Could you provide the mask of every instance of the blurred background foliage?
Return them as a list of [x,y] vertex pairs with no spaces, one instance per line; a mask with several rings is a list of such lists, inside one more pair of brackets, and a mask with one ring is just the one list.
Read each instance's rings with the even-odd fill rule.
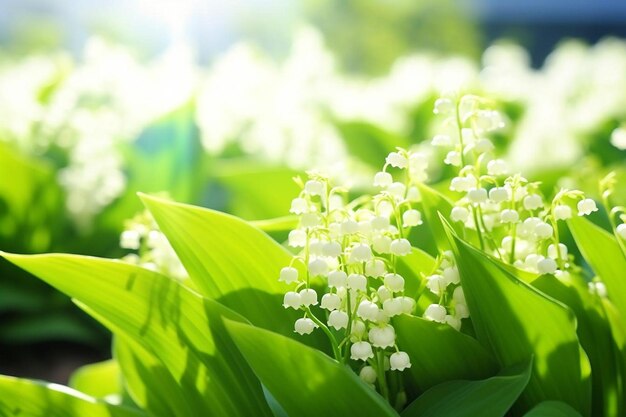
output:
[[[261,221],[287,215],[291,200],[300,190],[291,178],[316,167],[358,187],[369,188],[371,175],[395,147],[426,147],[437,127],[432,114],[433,103],[441,93],[460,88],[493,98],[507,118],[507,126],[495,137],[497,152],[532,179],[540,176],[548,193],[559,187],[579,187],[597,198],[597,182],[610,170],[617,170],[620,185],[625,181],[626,132],[616,129],[626,122],[626,41],[626,7],[613,2],[525,2],[476,0],[472,1],[300,1],[128,1],[0,0],[0,250],[19,253],[68,252],[119,258],[129,253],[120,247],[120,235],[142,208],[135,192],[161,193],[175,200],[223,210],[250,220]],[[2,260],[0,264],[0,372],[64,381],[73,366],[109,355],[109,334],[77,310],[69,300]],[[450,173],[433,162],[429,175],[438,183]],[[68,353],[37,362],[38,353],[53,351]],[[617,187],[616,203],[626,203],[626,187]],[[284,227],[276,226],[271,233],[277,240],[284,240]]]

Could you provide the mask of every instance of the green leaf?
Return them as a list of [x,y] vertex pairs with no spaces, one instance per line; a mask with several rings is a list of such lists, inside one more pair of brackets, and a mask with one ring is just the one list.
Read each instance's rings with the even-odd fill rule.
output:
[[525,361],[502,372],[498,375],[484,380],[476,381],[449,381],[433,387],[412,403],[402,412],[401,417],[501,417],[505,415],[529,382],[532,366],[532,361]]
[[473,338],[455,330],[450,326],[433,322],[417,317],[403,315],[394,318],[393,323],[397,336],[397,342],[400,349],[407,352],[411,358],[412,367],[407,371],[416,385],[417,392],[422,392],[434,386],[450,380],[461,379],[481,379],[495,374],[499,368],[489,353]]
[[379,168],[382,166],[384,158],[388,153],[396,150],[396,147],[408,148],[410,144],[405,137],[386,131],[379,127],[370,123],[362,121],[352,121],[348,122],[336,121],[335,125],[339,131],[350,154],[373,167]]
[[214,299],[248,319],[254,325],[300,340],[326,350],[329,342],[320,333],[304,337],[295,335],[292,325],[301,313],[282,307],[283,295],[289,289],[278,280],[280,269],[290,264],[292,256],[289,252],[264,233],[239,218],[220,212],[142,195],[143,201],[172,245],[200,292],[207,297]]
[[70,255],[43,255],[25,256],[4,254],[5,258],[39,277],[59,290],[76,299],[80,306],[115,333],[131,339],[140,345],[161,361],[178,383],[178,389],[185,399],[187,410],[177,410],[178,415],[195,416],[209,413],[230,416],[271,416],[264,398],[260,384],[228,336],[222,324],[222,317],[238,320],[243,320],[240,316],[211,300],[204,299],[181,284],[155,272],[118,261]]
[[[280,167],[269,165],[262,165],[253,161],[246,160],[242,161],[235,161],[221,162],[219,166],[214,167],[215,180],[226,188],[228,200],[226,211],[236,216],[249,220],[258,220],[277,217],[289,212],[293,196],[297,196],[301,190],[292,178],[301,173],[286,167]],[[268,184],[271,184],[271,192],[268,192]]]
[[600,298],[590,293],[587,285],[582,277],[572,272],[568,277],[558,278],[552,275],[542,275],[530,284],[541,291],[565,304],[572,309],[577,318],[577,333],[579,340],[589,359],[592,370],[592,416],[604,416],[621,415],[623,399],[618,387],[618,379],[619,369],[615,365],[615,359],[616,349],[608,318]]
[[608,300],[601,300],[610,325],[615,343],[616,350],[615,359],[616,357],[618,371],[621,376],[620,384],[621,392],[618,396],[618,398],[620,405],[621,415],[624,414],[626,407],[626,321],[619,313],[613,304]]
[[586,416],[590,415],[591,390],[589,362],[577,339],[575,315],[567,307],[523,282],[499,266],[479,251],[456,236],[451,229],[446,228],[457,261],[462,285],[479,342],[492,351],[501,367],[512,366],[532,356],[534,360],[531,379],[518,404],[519,411],[524,411],[544,400],[561,400],[571,405]]
[[6,376],[0,376],[0,416],[39,417],[135,417],[147,416],[142,412],[106,403],[67,387],[55,384],[27,380]]
[[586,219],[581,217],[577,217],[568,220],[568,225],[579,249],[596,274],[600,277],[606,286],[608,297],[619,311],[622,317],[626,317],[626,280],[624,276],[626,269],[626,258],[620,248],[614,236]]
[[73,373],[69,382],[70,387],[85,394],[98,398],[103,398],[109,395],[119,394],[122,392],[121,379],[121,373],[117,361],[113,360],[109,360],[83,366]]
[[[446,238],[446,234],[444,226],[439,217],[439,212],[448,216],[455,205],[446,197],[432,188],[422,183],[418,183],[418,188],[420,193],[425,223],[430,230],[435,240],[440,251],[444,251],[450,249],[450,244]],[[464,232],[462,226],[458,223],[454,223],[453,227],[456,233],[462,236]]]
[[530,411],[523,416],[525,417],[579,417],[582,415],[565,403],[557,401],[545,401],[540,403],[536,406]]
[[237,346],[264,385],[290,416],[307,417],[332,416],[357,416],[398,417],[397,413],[373,390],[362,382],[357,375],[348,368],[323,353],[284,336],[248,325],[227,320],[226,326]]
[[135,403],[139,405],[142,409],[149,410],[156,416],[184,415],[191,415],[194,410],[189,408],[187,396],[180,388],[180,384],[157,357],[138,343],[129,338],[117,334],[114,339],[113,350],[114,357],[117,361],[123,377],[122,381],[124,389]]
[[397,258],[397,272],[405,278],[405,294],[417,299],[417,314],[421,314],[429,305],[438,301],[438,298],[431,292],[425,289],[425,283],[423,278],[434,273],[436,262],[434,258],[422,250],[417,248],[413,248],[410,254]]

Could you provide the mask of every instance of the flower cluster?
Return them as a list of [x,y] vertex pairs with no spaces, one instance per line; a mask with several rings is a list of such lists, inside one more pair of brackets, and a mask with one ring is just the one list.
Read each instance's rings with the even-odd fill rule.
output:
[[519,174],[510,175],[508,163],[494,156],[495,147],[488,137],[489,133],[504,126],[503,117],[493,109],[490,102],[480,97],[467,95],[457,100],[443,97],[435,102],[434,113],[445,117],[443,125],[447,132],[433,137],[432,145],[447,149],[446,164],[456,167],[456,175],[450,182],[449,189],[459,197],[449,215],[452,221],[464,223],[468,235],[475,235],[481,249],[519,268],[533,273],[558,275],[566,273],[570,266],[567,247],[559,241],[558,222],[573,216],[575,206],[579,216],[587,215],[598,210],[593,199],[585,198],[581,191],[560,190],[548,204],[540,190],[540,184],[530,182]]
[[[284,297],[284,307],[303,311],[303,316],[295,322],[295,332],[308,335],[320,327],[330,337],[337,360],[345,362],[349,359],[365,363],[360,372],[361,378],[369,384],[377,383],[381,393],[387,392],[385,370],[401,371],[411,366],[409,356],[397,348],[395,330],[389,320],[394,316],[413,313],[416,304],[415,299],[405,294],[405,278],[397,272],[397,258],[410,254],[412,247],[407,237],[411,228],[422,224],[421,213],[410,205],[419,197],[415,182],[425,180],[427,161],[423,154],[399,150],[388,155],[384,169],[375,175],[374,184],[381,191],[373,197],[367,195],[346,204],[347,189],[333,186],[327,177],[317,172],[309,172],[309,179],[305,182],[299,181],[303,191],[292,201],[291,212],[299,216],[299,227],[289,233],[289,245],[302,251],[281,271],[279,280],[293,287]],[[403,174],[403,181],[394,181],[392,170]],[[298,263],[304,266],[304,274],[299,273]],[[318,291],[323,292],[320,299]]]
[[120,237],[120,248],[136,251],[123,257],[122,260],[163,274],[175,279],[184,280],[189,277],[178,257],[165,236],[158,228],[154,220],[148,211],[143,211],[131,219],[126,221],[125,228]]

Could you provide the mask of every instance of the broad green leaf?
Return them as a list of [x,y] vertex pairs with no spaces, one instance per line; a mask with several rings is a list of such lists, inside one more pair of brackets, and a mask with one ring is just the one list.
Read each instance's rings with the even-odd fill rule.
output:
[[299,172],[286,167],[280,167],[268,165],[261,165],[252,161],[243,160],[223,162],[213,168],[216,181],[226,188],[227,202],[227,212],[247,220],[258,220],[279,217],[289,212],[292,198],[298,195],[300,189],[293,179]]
[[70,387],[85,394],[98,398],[103,398],[109,395],[118,395],[122,392],[121,379],[121,372],[117,361],[113,360],[109,360],[83,366],[73,373],[69,382]]
[[140,344],[127,337],[117,334],[114,339],[113,353],[123,376],[122,382],[124,389],[130,396],[135,403],[157,416],[184,415],[193,415],[193,409],[189,408],[187,396],[180,388],[180,384],[159,359]]
[[405,294],[417,299],[417,310],[416,314],[422,314],[429,305],[438,301],[437,297],[431,292],[426,289],[423,277],[431,275],[434,271],[436,264],[435,259],[425,252],[417,248],[413,248],[410,254],[397,258],[397,272],[405,278]]
[[581,414],[567,404],[562,402],[556,401],[545,401],[540,403],[527,413],[523,417],[581,417]]
[[621,376],[620,384],[618,387],[620,391],[619,397],[622,416],[626,411],[626,321],[619,313],[615,307],[610,301],[605,299],[602,302],[609,324],[610,325],[615,343],[616,351],[615,358],[617,362],[616,368],[618,369]]
[[280,269],[289,265],[292,255],[285,249],[264,233],[243,220],[227,214],[203,208],[171,202],[142,194],[143,201],[172,245],[200,292],[207,297],[214,299],[248,319],[253,325],[274,331],[306,342],[322,348],[329,345],[321,333],[304,337],[296,336],[293,330],[293,324],[301,313],[281,307],[284,294],[290,288],[278,281]]
[[586,219],[581,217],[576,217],[568,220],[568,225],[579,249],[596,274],[600,277],[605,284],[607,289],[608,297],[619,311],[622,317],[626,317],[626,279],[624,279],[626,272],[626,258],[620,248],[614,236]]
[[460,332],[447,325],[437,323],[417,317],[403,315],[393,319],[393,324],[396,331],[398,347],[409,354],[412,366],[406,372],[411,375],[411,379],[416,385],[413,389],[419,393],[446,381],[460,379],[482,379],[497,373],[498,368],[493,358],[475,339]]
[[524,389],[529,381],[532,367],[532,361],[526,361],[515,366],[510,367],[496,376],[484,380],[474,381],[465,381],[461,380],[445,382],[430,389],[413,402],[402,412],[401,417],[501,417],[505,415]]
[[566,402],[586,416],[590,415],[591,397],[590,364],[577,339],[575,317],[570,309],[520,280],[500,267],[481,252],[462,240],[447,227],[447,232],[456,258],[464,291],[478,340],[493,353],[499,364],[504,368],[514,365],[532,356],[534,360],[531,379],[518,404],[517,411],[524,411],[544,400],[558,400]]
[[379,127],[370,123],[362,121],[352,121],[348,122],[336,121],[335,125],[339,131],[350,154],[373,167],[380,168],[384,162],[384,158],[388,153],[396,150],[396,147],[408,148],[410,144],[405,137],[386,131]]
[[[446,197],[440,193],[424,184],[419,183],[418,188],[420,193],[423,212],[426,222],[435,240],[440,251],[449,250],[450,244],[446,238],[444,226],[439,217],[439,213],[448,216],[454,206],[452,202]],[[463,235],[463,228],[457,222],[452,226],[457,234]]]
[[261,381],[290,416],[305,417],[334,416],[358,416],[397,417],[397,413],[373,390],[362,382],[357,375],[348,368],[320,351],[281,335],[269,331],[233,321],[227,321],[226,325],[235,343]]
[[139,344],[162,362],[176,381],[188,407],[188,411],[178,410],[179,415],[192,416],[200,414],[209,414],[235,416],[271,416],[264,398],[260,384],[226,333],[222,323],[222,316],[238,321],[242,318],[214,301],[204,299],[184,286],[158,273],[118,261],[70,255],[42,255],[26,256],[3,254],[7,259],[39,277],[59,290],[76,299],[80,305],[86,306],[85,310],[114,332],[131,339]]
[[616,349],[607,315],[599,297],[592,295],[582,277],[572,272],[566,277],[558,278],[552,275],[543,275],[533,281],[530,285],[563,303],[573,310],[577,318],[577,333],[579,340],[589,359],[592,370],[592,416],[607,416],[620,415],[623,399],[618,387],[618,377],[619,369],[615,365],[615,359]]
[[6,376],[0,376],[0,416],[33,417],[137,417],[148,416],[139,411],[106,403],[67,387],[55,384],[27,380]]

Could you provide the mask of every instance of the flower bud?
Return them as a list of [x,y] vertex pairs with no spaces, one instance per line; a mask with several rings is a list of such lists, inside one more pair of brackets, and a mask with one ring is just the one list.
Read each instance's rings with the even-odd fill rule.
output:
[[374,368],[370,366],[364,366],[359,373],[359,378],[360,376],[361,380],[368,384],[373,384],[375,383],[377,378],[377,374]]

